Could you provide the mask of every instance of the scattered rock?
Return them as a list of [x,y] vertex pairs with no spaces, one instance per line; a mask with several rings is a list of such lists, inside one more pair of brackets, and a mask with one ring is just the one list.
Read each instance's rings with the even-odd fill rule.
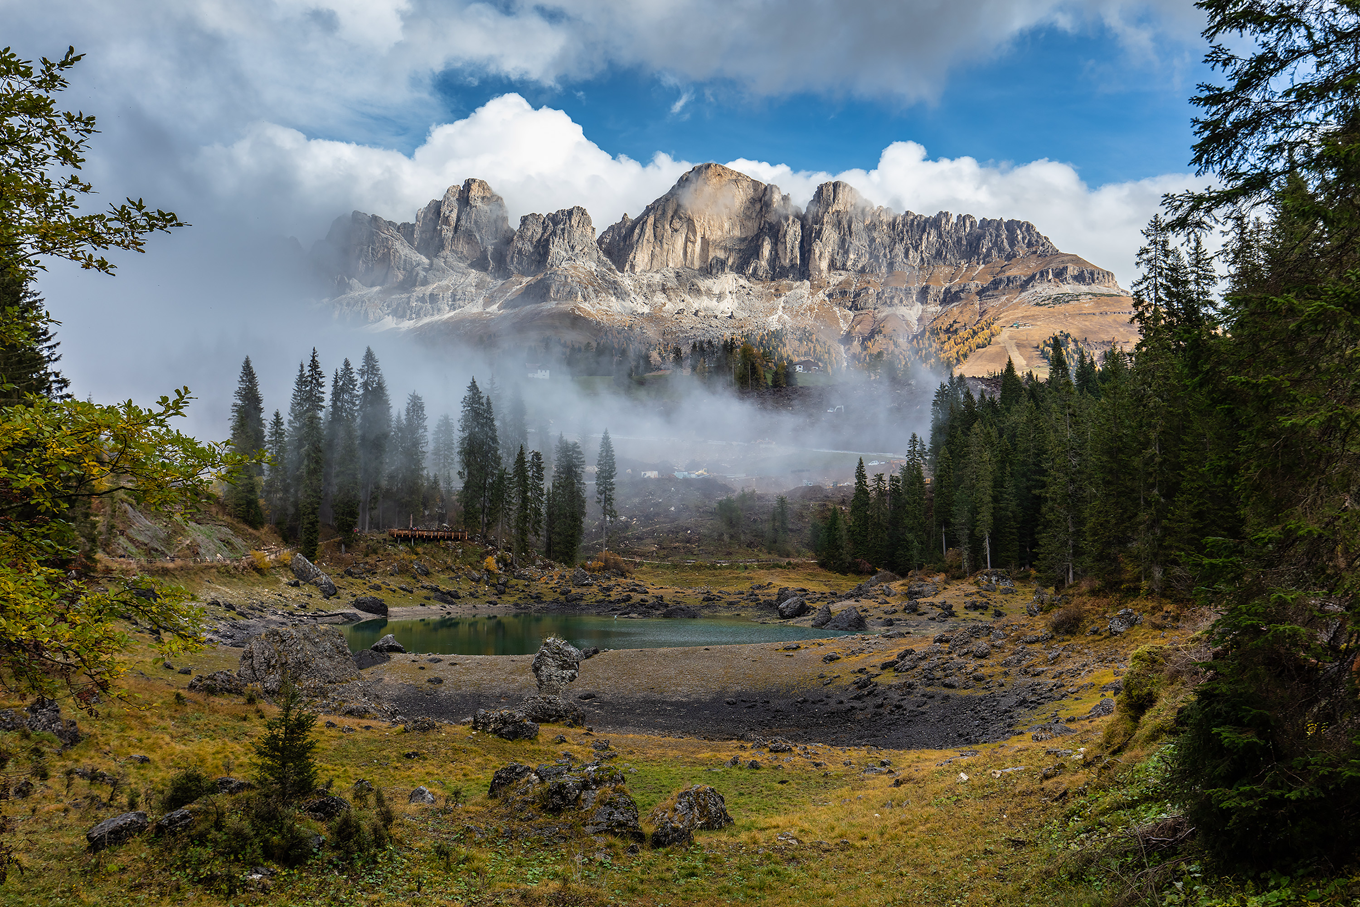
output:
[[825,629],[839,631],[857,631],[867,629],[867,623],[856,607],[852,606],[839,612],[825,625]]
[[500,709],[492,710],[478,709],[472,721],[473,729],[500,737],[507,740],[536,739],[539,733],[539,726],[518,710],[510,709]]
[[393,634],[386,634],[370,647],[372,651],[385,654],[404,654],[407,650],[398,642]]
[[907,598],[913,601],[918,599],[929,598],[937,595],[939,591],[938,586],[932,583],[918,582],[913,582],[908,585],[906,592]]
[[1108,631],[1113,636],[1120,635],[1129,631],[1142,622],[1142,617],[1131,609],[1121,609],[1109,622]]
[[56,700],[39,698],[23,710],[27,717],[12,710],[0,711],[0,731],[13,731],[25,728],[34,733],[48,733],[57,738],[64,748],[76,745],[83,737],[75,720],[62,718],[60,707]]
[[219,671],[206,675],[199,675],[194,677],[188,685],[188,690],[213,695],[229,694],[238,695],[245,693],[245,685],[237,674],[227,671]]
[[979,641],[969,649],[969,654],[978,659],[988,658],[992,653],[991,647],[984,641]]
[[213,783],[215,789],[218,793],[232,795],[241,793],[249,789],[251,786],[249,782],[228,776],[220,776]]
[[533,774],[533,770],[530,766],[517,763],[511,763],[494,772],[487,796],[493,799],[499,797],[502,792],[524,778]]
[[335,818],[351,808],[350,802],[342,797],[334,796],[322,796],[305,804],[302,808],[305,813],[313,818],[320,820],[327,820]]
[[155,833],[159,835],[179,832],[191,825],[193,820],[193,815],[188,809],[180,808],[164,815],[155,824]]
[[626,789],[622,772],[615,768],[592,764],[576,770],[560,764],[544,764],[534,769],[518,764],[511,764],[497,771],[492,780],[491,795],[518,807],[558,814],[577,813],[586,834],[610,834],[641,842],[644,838],[636,804]]
[[695,830],[717,830],[733,823],[733,819],[726,809],[724,798],[712,787],[705,785],[697,785],[674,794],[673,799],[654,810],[650,817],[655,827],[651,840],[654,847],[665,847],[692,842]]
[[382,599],[375,596],[365,595],[354,598],[353,606],[358,610],[370,614],[386,617],[389,612],[388,606]]
[[354,654],[353,658],[357,668],[361,670],[366,669],[389,662],[391,658],[388,654],[374,651],[371,649],[364,649]]
[[243,683],[258,683],[269,694],[277,693],[286,677],[303,688],[345,683],[359,678],[359,673],[343,636],[337,628],[330,626],[307,626],[294,628],[273,628],[248,641],[241,656],[238,674]]
[[572,586],[581,587],[594,585],[594,581],[588,572],[581,567],[577,567],[572,574],[571,579]]
[[421,733],[430,732],[440,729],[440,723],[426,717],[416,717],[406,722],[403,726],[404,731],[408,733]]
[[424,786],[420,786],[412,791],[408,798],[408,803],[432,805],[436,803],[436,797],[429,789]]
[[1036,742],[1043,742],[1061,736],[1073,734],[1074,730],[1055,718],[1050,722],[1031,728],[1031,739]]
[[329,576],[300,554],[294,554],[290,565],[294,575],[299,581],[316,585],[326,599],[337,594],[338,590]]
[[831,621],[833,617],[832,612],[828,603],[823,603],[821,607],[817,612],[812,619],[811,624],[813,628],[821,629],[826,627]]
[[780,618],[786,620],[799,617],[808,612],[808,606],[805,599],[801,596],[794,596],[784,600],[778,606],[778,614]]
[[1092,719],[1112,715],[1115,711],[1116,704],[1114,699],[1108,697],[1103,699],[1088,712],[1085,718]]
[[97,852],[107,847],[117,845],[145,831],[149,824],[147,814],[141,810],[122,814],[102,821],[86,833],[88,845],[91,852]]
[[532,663],[532,670],[537,682],[539,695],[559,696],[566,686],[577,678],[579,671],[579,663],[582,657],[581,652],[569,643],[557,637],[549,637],[542,644]]

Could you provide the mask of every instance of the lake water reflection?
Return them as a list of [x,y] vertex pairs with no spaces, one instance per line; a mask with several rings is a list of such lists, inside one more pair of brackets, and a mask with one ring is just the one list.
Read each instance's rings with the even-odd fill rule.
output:
[[602,649],[683,647],[792,641],[850,635],[826,630],[734,620],[689,619],[615,619],[606,617],[532,614],[512,614],[487,617],[434,617],[416,620],[393,621],[377,619],[341,627],[352,652],[366,648],[390,632],[410,652],[473,655],[506,655],[533,654],[548,636],[559,636],[579,647],[595,646]]

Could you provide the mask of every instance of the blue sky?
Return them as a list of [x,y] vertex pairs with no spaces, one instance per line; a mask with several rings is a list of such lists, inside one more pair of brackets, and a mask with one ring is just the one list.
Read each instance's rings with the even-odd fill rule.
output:
[[186,382],[201,392],[205,424],[223,424],[240,358],[249,351],[269,382],[287,383],[298,359],[339,330],[317,317],[307,290],[270,269],[287,236],[309,248],[335,217],[356,209],[408,221],[420,205],[470,176],[486,179],[504,197],[513,216],[583,204],[600,230],[626,212],[635,215],[695,163],[717,160],[779,185],[801,205],[823,179],[846,179],[877,204],[929,214],[940,211],[1031,220],[1056,243],[1132,282],[1139,233],[1164,193],[1190,186],[1191,93],[1205,77],[1200,14],[1183,0],[206,0],[0,0],[6,42],[24,57],[57,56],[70,44],[85,53],[63,102],[98,116],[100,127],[85,171],[107,198],[138,197],[182,215],[194,227],[152,240],[148,256],[121,256],[116,281],[54,263],[38,286],[62,325],[64,365],[80,394],[144,399]]

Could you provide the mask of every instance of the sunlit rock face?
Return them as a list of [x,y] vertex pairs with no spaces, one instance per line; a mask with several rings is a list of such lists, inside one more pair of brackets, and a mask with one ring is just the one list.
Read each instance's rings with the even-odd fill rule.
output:
[[696,166],[634,218],[626,216],[597,235],[590,214],[580,206],[545,214],[527,214],[511,229],[504,200],[484,181],[469,178],[417,212],[414,222],[398,224],[357,211],[337,219],[310,257],[331,288],[331,306],[338,316],[410,330],[427,340],[490,335],[586,340],[608,328],[688,340],[785,329],[843,343],[899,344],[935,324],[937,337],[986,332],[984,346],[969,352],[961,370],[968,374],[1000,368],[1008,355],[1022,368],[1038,366],[1037,343],[1061,329],[1077,338],[1127,346],[1137,338],[1128,318],[1132,303],[1109,272],[1060,250],[1030,222],[940,213],[928,216],[874,206],[846,182],[819,185],[804,212],[780,188],[710,162]]

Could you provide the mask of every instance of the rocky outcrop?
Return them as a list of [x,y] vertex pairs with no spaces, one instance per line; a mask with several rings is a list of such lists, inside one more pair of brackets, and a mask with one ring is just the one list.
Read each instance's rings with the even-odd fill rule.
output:
[[20,713],[10,710],[0,711],[0,731],[14,731],[24,729],[34,733],[48,733],[55,737],[65,749],[79,743],[83,736],[75,720],[62,718],[60,707],[56,700],[39,697]]
[[517,709],[525,716],[535,723],[563,724],[574,727],[584,727],[585,717],[584,710],[578,705],[555,695],[539,695],[526,698]]
[[570,816],[581,823],[586,835],[609,834],[639,842],[644,839],[636,803],[627,790],[622,772],[615,768],[593,764],[577,767],[561,763],[540,765],[534,768],[516,762],[499,769],[493,776],[488,796],[501,800],[512,808]]
[[245,684],[238,675],[229,671],[219,671],[204,675],[198,675],[193,678],[188,685],[188,689],[193,692],[199,692],[211,695],[221,695],[228,694],[239,695],[245,693]]
[[422,256],[432,260],[451,259],[481,271],[491,271],[501,266],[506,246],[510,244],[515,232],[510,229],[504,200],[484,181],[475,178],[466,180],[460,187],[449,187],[442,199],[430,202],[418,213],[414,224],[402,224],[399,229],[409,245]]
[[338,629],[330,626],[311,626],[296,628],[275,628],[249,640],[240,658],[238,674],[243,683],[258,683],[269,694],[277,693],[286,678],[305,690],[312,691],[325,685],[345,683],[359,679],[359,673],[343,636]]
[[1059,250],[1028,221],[979,219],[967,215],[956,216],[944,211],[929,217],[909,212],[899,215],[885,208],[872,206],[853,187],[841,181],[819,185],[806,212],[801,251],[803,275],[812,280],[825,280],[833,271],[885,274],[899,271],[921,280],[931,269],[1015,258],[1023,254],[1054,255]]
[[531,276],[574,262],[597,266],[602,262],[592,220],[584,208],[577,206],[547,215],[529,214],[521,218],[520,225],[510,242],[504,265],[510,273]]
[[637,219],[628,222],[610,236],[604,250],[620,271],[637,273],[679,268],[712,273],[735,272],[763,280],[798,276],[800,269],[799,251],[802,232],[798,210],[777,186],[767,185],[719,164],[708,163],[694,167],[667,193],[647,206]]
[[356,597],[352,605],[360,611],[370,614],[385,617],[388,615],[389,611],[388,607],[382,599],[375,596],[367,595]]
[[663,847],[690,843],[696,830],[717,830],[733,824],[734,820],[728,812],[722,795],[709,785],[696,785],[679,792],[654,810],[650,817],[655,829],[651,838],[652,846]]
[[472,721],[473,729],[508,740],[536,739],[539,733],[539,726],[517,709],[502,709],[490,710],[478,709]]

